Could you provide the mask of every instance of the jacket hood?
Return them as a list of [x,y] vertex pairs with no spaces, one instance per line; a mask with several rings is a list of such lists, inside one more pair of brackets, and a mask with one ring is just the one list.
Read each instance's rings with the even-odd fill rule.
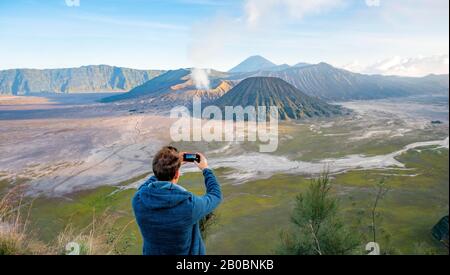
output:
[[152,177],[140,187],[136,195],[142,203],[146,208],[155,210],[158,209],[163,209],[172,208],[190,199],[192,195],[182,187],[173,183],[164,181],[159,181],[154,177]]

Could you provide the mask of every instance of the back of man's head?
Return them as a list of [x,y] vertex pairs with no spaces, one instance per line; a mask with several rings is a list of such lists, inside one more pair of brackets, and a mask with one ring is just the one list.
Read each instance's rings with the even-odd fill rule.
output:
[[176,176],[178,170],[180,169],[182,161],[180,155],[178,151],[175,147],[168,146],[162,148],[154,157],[152,166],[154,174],[159,181],[172,181]]

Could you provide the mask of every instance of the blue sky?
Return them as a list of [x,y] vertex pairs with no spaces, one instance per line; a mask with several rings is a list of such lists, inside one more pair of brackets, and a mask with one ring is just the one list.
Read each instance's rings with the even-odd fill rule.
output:
[[448,63],[449,40],[449,29],[448,0],[225,0],[221,1],[209,0],[79,0],[79,7],[67,5],[78,0],[1,0],[0,5],[0,69],[17,68],[48,68],[71,67],[92,64],[105,64],[144,69],[170,69],[195,66],[227,70],[250,55],[260,54],[277,63],[319,62],[324,61],[341,67],[350,66],[356,70],[362,70],[367,66],[396,58],[406,64],[407,59],[422,63],[421,58],[438,56]]

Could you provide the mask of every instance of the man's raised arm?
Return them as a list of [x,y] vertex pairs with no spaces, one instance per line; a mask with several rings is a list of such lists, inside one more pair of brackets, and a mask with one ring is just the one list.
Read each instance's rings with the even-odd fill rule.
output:
[[212,170],[208,168],[207,160],[202,154],[198,154],[201,156],[199,163],[195,162],[196,165],[202,170],[205,182],[206,194],[202,196],[193,196],[193,221],[195,222],[201,219],[213,211],[219,205],[222,200],[222,194],[220,186]]

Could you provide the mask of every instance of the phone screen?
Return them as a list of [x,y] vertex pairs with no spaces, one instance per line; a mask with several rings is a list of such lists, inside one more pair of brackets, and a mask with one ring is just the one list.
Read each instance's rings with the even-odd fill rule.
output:
[[197,154],[184,154],[183,159],[185,161],[189,162],[193,162],[197,160]]

